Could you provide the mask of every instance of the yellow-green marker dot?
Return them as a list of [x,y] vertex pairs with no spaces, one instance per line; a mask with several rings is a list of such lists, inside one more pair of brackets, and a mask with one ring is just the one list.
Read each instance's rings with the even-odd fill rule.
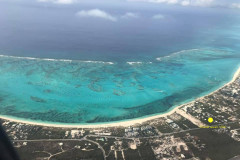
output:
[[208,120],[209,123],[212,123],[213,122],[213,118],[211,117],[209,117]]

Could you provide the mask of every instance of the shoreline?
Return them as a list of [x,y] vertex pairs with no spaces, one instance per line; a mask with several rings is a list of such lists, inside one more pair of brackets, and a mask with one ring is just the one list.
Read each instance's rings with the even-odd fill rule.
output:
[[174,113],[180,108],[185,105],[189,104],[197,100],[200,100],[209,95],[213,94],[221,89],[226,86],[232,83],[239,77],[240,72],[240,68],[239,66],[237,70],[234,74],[231,80],[232,81],[230,81],[212,92],[203,96],[197,98],[191,101],[180,105],[175,107],[176,108],[171,109],[165,113],[160,113],[159,115],[155,115],[147,117],[136,119],[131,119],[123,121],[113,122],[107,122],[99,124],[69,124],[63,124],[59,123],[53,124],[55,122],[51,123],[34,121],[30,121],[22,119],[12,118],[6,116],[0,115],[0,119],[6,120],[8,121],[26,124],[30,125],[34,125],[47,127],[66,128],[97,128],[116,127],[127,127],[132,125],[141,124],[148,121],[163,117],[165,117]]

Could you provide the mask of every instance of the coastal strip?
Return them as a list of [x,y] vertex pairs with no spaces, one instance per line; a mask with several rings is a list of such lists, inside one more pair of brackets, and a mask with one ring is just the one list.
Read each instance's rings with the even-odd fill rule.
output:
[[176,112],[183,112],[179,109],[182,107],[186,105],[194,102],[198,100],[200,100],[209,95],[211,95],[215,93],[226,86],[234,82],[240,75],[240,67],[239,67],[233,76],[232,80],[224,85],[218,89],[208,94],[198,98],[190,102],[180,105],[169,111],[168,112],[153,116],[145,117],[147,118],[132,119],[124,121],[113,122],[97,124],[63,124],[42,122],[33,121],[23,120],[15,118],[11,118],[7,116],[0,115],[0,119],[2,119],[14,122],[27,124],[32,125],[44,126],[49,127],[68,128],[97,128],[114,127],[118,127],[122,126],[123,127],[127,127],[133,125],[141,124],[145,122],[149,121],[162,117],[166,117]]

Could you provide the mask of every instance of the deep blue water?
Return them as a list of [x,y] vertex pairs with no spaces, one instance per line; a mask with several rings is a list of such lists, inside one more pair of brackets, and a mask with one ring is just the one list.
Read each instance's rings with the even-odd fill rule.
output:
[[[11,2],[1,1],[0,6],[1,13],[0,18],[0,78],[0,114],[14,117],[53,122],[76,123],[89,123],[115,121],[141,117],[167,111],[171,107],[182,103],[214,90],[230,80],[240,61],[239,47],[240,29],[239,11],[228,9],[206,8],[189,8],[164,6],[166,7],[147,6],[132,4],[124,6],[96,4],[96,5],[86,3],[72,6],[50,5],[34,2]],[[98,8],[112,14],[117,18],[117,22],[95,18],[83,18],[75,15],[80,10],[94,9]],[[127,12],[137,13],[140,17],[125,19],[120,17]],[[151,17],[157,14],[162,14],[165,18],[156,20]]]

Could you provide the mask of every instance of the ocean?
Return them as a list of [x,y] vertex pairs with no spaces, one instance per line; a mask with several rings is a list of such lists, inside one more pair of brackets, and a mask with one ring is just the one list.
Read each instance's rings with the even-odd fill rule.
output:
[[[194,7],[190,8],[173,6],[157,7],[153,5],[148,6],[131,3],[128,7],[115,5],[111,6],[100,4],[93,5],[86,3],[77,6],[47,5],[43,3],[21,1],[7,2],[3,0],[0,4],[1,13],[0,19],[0,115],[26,119],[30,121],[37,121],[80,124],[87,123],[97,123],[121,121],[164,113],[174,107],[209,93],[231,80],[233,75],[240,63],[239,43],[240,37],[240,24],[239,11],[228,9]],[[115,17],[115,21],[93,17],[79,17],[76,13],[81,10],[96,9],[105,11]],[[126,17],[124,13],[135,12],[135,16]]]

